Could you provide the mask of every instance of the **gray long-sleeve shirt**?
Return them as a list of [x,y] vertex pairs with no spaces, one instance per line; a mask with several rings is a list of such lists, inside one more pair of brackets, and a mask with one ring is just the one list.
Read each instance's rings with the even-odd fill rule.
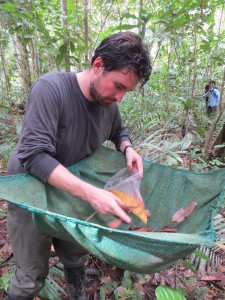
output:
[[10,159],[8,165],[8,174],[14,174],[28,172],[46,182],[50,174],[59,163],[67,167],[77,162],[88,155],[92,153],[102,145],[104,141],[111,140],[115,143],[117,150],[123,141],[130,141],[129,134],[122,122],[117,104],[113,103],[106,107],[102,107],[87,100],[83,94],[78,84],[77,80],[76,73],[57,72],[45,74],[38,79],[32,88],[30,93],[26,112],[18,145]]

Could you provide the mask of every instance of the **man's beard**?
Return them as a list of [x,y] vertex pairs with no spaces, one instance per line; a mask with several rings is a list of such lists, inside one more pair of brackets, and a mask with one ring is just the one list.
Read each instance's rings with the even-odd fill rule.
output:
[[94,83],[92,83],[90,84],[89,93],[95,103],[99,105],[104,107],[109,105],[114,102],[118,102],[117,101],[115,98],[111,98],[103,97],[101,95],[100,96],[96,90],[95,86],[94,88]]

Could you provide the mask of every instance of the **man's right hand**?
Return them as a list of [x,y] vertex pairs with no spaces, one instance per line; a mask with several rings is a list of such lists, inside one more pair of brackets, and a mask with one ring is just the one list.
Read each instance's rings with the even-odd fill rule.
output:
[[48,179],[48,183],[71,194],[71,195],[76,196],[90,203],[91,206],[98,212],[102,214],[108,214],[116,216],[122,220],[127,223],[131,223],[131,220],[124,210],[127,208],[121,200],[113,194],[105,190],[96,187],[90,184],[85,182],[74,175],[70,172],[62,165],[58,165],[51,173]]
[[93,208],[101,214],[107,214],[114,215],[121,219],[122,220],[127,223],[131,223],[131,218],[126,214],[123,208],[127,208],[126,207],[122,201],[112,193],[105,190],[93,187],[94,188],[90,190],[92,195],[89,200],[87,200],[92,206]]

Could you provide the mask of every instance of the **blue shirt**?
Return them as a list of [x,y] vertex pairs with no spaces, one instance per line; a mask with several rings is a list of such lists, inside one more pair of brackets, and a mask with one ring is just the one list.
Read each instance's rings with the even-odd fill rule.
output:
[[[218,106],[219,104],[220,94],[217,87],[216,87],[212,88],[212,89],[210,93],[208,104],[208,106],[215,107],[213,106]],[[203,97],[207,97],[209,93],[208,91]]]

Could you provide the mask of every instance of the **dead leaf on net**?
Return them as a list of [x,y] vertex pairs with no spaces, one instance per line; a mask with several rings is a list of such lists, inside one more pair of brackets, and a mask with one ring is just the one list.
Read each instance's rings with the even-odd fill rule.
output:
[[116,219],[111,221],[107,224],[108,226],[109,227],[113,229],[117,228],[121,225],[122,221],[122,220],[118,218]]
[[169,227],[170,226],[165,226],[157,230],[152,230],[149,226],[148,228],[144,227],[139,227],[134,225],[132,226],[131,226],[127,229],[131,231],[144,232],[177,232],[177,229]]
[[177,229],[169,227],[170,226],[166,226],[162,227],[162,228],[157,230],[157,232],[175,232],[173,233],[177,232]]
[[142,232],[151,232],[152,231],[151,228],[140,228],[135,231]]
[[171,222],[171,223],[176,222],[179,224],[180,223],[184,221],[194,210],[197,204],[197,202],[191,202],[184,208],[179,209],[172,217]]
[[140,226],[132,225],[133,226],[129,226],[127,229],[127,230],[132,231],[133,231],[137,230],[141,228]]
[[135,149],[137,153],[139,153],[141,149],[142,148],[138,147]]
[[143,201],[140,200],[137,195],[132,196],[124,192],[122,192],[118,190],[110,190],[108,191],[112,193],[116,196],[129,208],[129,207],[133,207],[135,209],[132,209],[132,213],[138,217],[143,223],[147,224],[147,217],[148,219],[149,213],[148,211],[148,216],[147,215],[144,205]]
[[145,232],[152,232],[152,229],[148,227],[148,228],[138,226],[134,225],[130,226],[126,229],[130,231]]

